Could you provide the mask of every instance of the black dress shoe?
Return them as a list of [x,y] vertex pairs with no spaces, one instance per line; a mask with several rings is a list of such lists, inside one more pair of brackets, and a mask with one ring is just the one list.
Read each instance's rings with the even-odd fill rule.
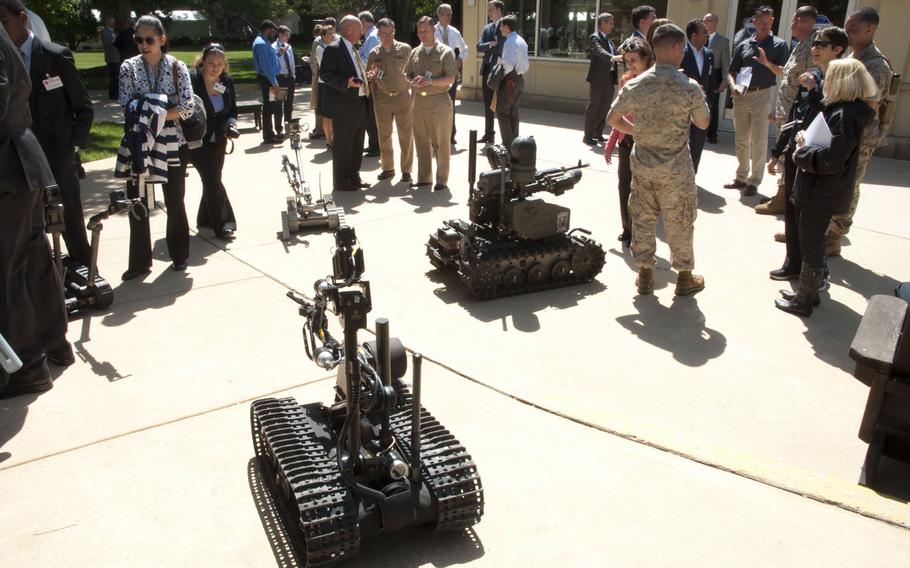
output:
[[67,367],[75,363],[76,360],[70,343],[64,339],[60,344],[46,350],[46,357],[49,362],[55,365],[63,367]]
[[215,233],[216,238],[223,240],[233,240],[235,237],[234,231],[230,229],[224,229],[219,233]]
[[584,137],[582,141],[583,141],[584,144],[592,146],[597,145],[598,145],[598,141],[595,139],[591,137]]
[[722,186],[726,189],[743,189],[747,187],[747,183],[737,180],[735,180]]
[[354,183],[354,187],[357,188],[362,189],[366,189],[371,187],[371,184],[361,181]]
[[122,280],[125,281],[131,280],[149,273],[151,272],[150,268],[135,268],[133,269],[129,269],[122,274]]
[[49,375],[37,380],[23,381],[17,381],[14,377],[5,388],[0,389],[0,399],[9,398],[16,396],[27,394],[33,394],[45,392],[53,388],[53,382]]
[[376,178],[380,181],[387,179],[392,178],[395,176],[395,170],[383,170]]
[[593,138],[596,138],[594,139],[602,143],[604,143],[608,141],[608,139],[606,138],[601,134]]
[[778,281],[782,281],[798,279],[800,275],[800,271],[798,270],[794,271],[788,268],[780,268],[769,272],[769,277],[773,280]]
[[367,149],[366,151],[365,149],[364,157],[379,157],[381,152],[377,149]]
[[412,181],[412,177],[410,173],[403,173],[400,179],[399,183],[411,183]]
[[757,192],[757,186],[749,184],[742,190],[741,195],[745,197],[755,196]]
[[172,266],[172,267],[174,271],[181,272],[186,270],[188,266],[186,262],[185,261],[181,262],[177,262],[175,261]]
[[478,143],[491,144],[495,143],[495,135],[485,135],[478,140]]
[[433,190],[433,191],[437,191],[448,190],[448,189],[447,185],[438,183],[434,185]]
[[418,182],[413,184],[413,187],[418,187],[431,186],[432,184],[432,182]]

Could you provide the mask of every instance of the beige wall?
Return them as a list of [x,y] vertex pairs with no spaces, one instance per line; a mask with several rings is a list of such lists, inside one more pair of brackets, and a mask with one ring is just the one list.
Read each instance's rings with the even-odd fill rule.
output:
[[[910,0],[858,0],[858,7],[875,7],[883,16],[875,41],[904,79],[898,100],[895,120],[891,128],[888,147],[882,150],[883,155],[910,160],[910,82],[907,78],[910,67],[910,44],[907,33],[910,28]],[[585,79],[588,64],[586,60],[579,61],[535,58],[525,79],[525,105],[569,112],[583,112],[588,97],[588,85]],[[480,99],[480,59],[475,48],[481,30],[486,23],[486,5],[484,0],[474,0],[474,6],[469,5],[470,0],[464,0],[462,4],[463,11],[463,35],[472,52],[464,67],[464,81],[461,97]],[[719,30],[726,30],[730,13],[730,0],[668,0],[668,17],[675,22],[686,22],[692,18],[712,11],[719,16]]]

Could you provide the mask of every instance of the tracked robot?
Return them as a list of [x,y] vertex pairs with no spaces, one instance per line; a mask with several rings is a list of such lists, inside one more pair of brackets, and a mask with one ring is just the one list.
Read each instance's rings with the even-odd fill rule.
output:
[[[358,345],[357,332],[365,327],[372,306],[369,281],[363,280],[364,257],[353,228],[343,226],[336,230],[332,276],[315,282],[315,300],[311,303],[289,292],[304,319],[304,349],[311,360],[324,369],[338,369],[333,404],[298,404],[294,398],[260,399],[251,404],[251,425],[254,449],[267,485],[283,510],[300,546],[305,566],[326,566],[356,555],[362,540],[411,526],[427,525],[438,531],[462,530],[480,521],[484,504],[483,489],[477,468],[463,446],[421,405],[421,356],[413,354],[412,391],[402,379],[407,370],[407,354],[399,339],[389,338],[388,319],[376,319],[377,339]],[[341,342],[328,331],[328,312],[338,315],[344,330]]]
[[605,263],[605,254],[601,246],[590,237],[590,232],[580,228],[570,229],[570,209],[537,199],[533,194],[544,192],[560,195],[581,181],[583,164],[579,162],[576,166],[536,170],[536,143],[532,137],[516,137],[509,150],[499,145],[487,146],[486,155],[492,169],[480,174],[480,179],[476,180],[477,131],[471,131],[469,169],[469,220],[448,220],[428,239],[427,253],[434,268],[458,272],[461,281],[476,298],[488,299],[589,282],[601,271]]
[[311,229],[325,229],[334,230],[344,224],[344,211],[342,207],[336,206],[331,198],[325,198],[321,195],[314,201],[308,182],[304,178],[300,165],[301,129],[298,118],[286,123],[286,129],[290,136],[290,145],[295,154],[295,163],[292,163],[286,154],[282,155],[282,170],[287,176],[288,182],[294,194],[286,198],[286,210],[281,212],[281,231],[277,236],[282,240],[287,241],[291,239],[292,234]]

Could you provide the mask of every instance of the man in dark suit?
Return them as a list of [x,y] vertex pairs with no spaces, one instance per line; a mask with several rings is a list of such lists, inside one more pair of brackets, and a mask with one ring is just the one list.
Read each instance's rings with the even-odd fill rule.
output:
[[11,14],[22,0],[3,0],[0,4],[0,12],[5,12],[12,17],[3,17],[4,26],[13,42],[23,55],[23,60],[31,78],[32,90],[29,103],[32,116],[32,130],[39,142],[50,165],[63,199],[65,228],[63,236],[69,255],[79,263],[88,266],[91,261],[91,252],[86,232],[75,153],[81,147],[86,147],[93,118],[92,102],[77,72],[72,54],[64,47],[37,38],[28,30],[26,12]]
[[319,72],[326,88],[325,109],[319,108],[322,115],[333,120],[334,134],[333,167],[333,188],[337,191],[354,191],[370,186],[361,180],[360,175],[367,116],[367,99],[370,92],[365,67],[354,46],[360,39],[362,32],[362,24],[356,16],[348,15],[341,20],[339,28],[341,37],[325,47]]
[[646,41],[647,33],[651,25],[657,18],[657,12],[655,8],[649,5],[640,5],[633,9],[631,13],[631,22],[633,27],[633,31],[620,47],[620,53],[624,52],[631,41],[638,39],[642,41]]
[[[682,62],[682,68],[685,74],[700,85],[708,103],[708,94],[714,90],[714,55],[711,49],[707,47],[708,31],[704,22],[700,18],[692,19],[686,26],[687,41]],[[690,124],[689,147],[695,172],[697,172],[706,137],[706,130]]]
[[731,57],[730,40],[717,31],[718,15],[709,12],[703,19],[708,30],[708,46],[715,55],[715,73],[712,92],[708,92],[709,104],[711,111],[711,121],[707,133],[707,141],[716,145],[720,110],[720,94],[726,89],[727,83],[725,79],[727,75]]
[[[45,391],[53,387],[47,363],[69,364],[73,362],[72,350],[65,338],[67,323],[61,283],[54,268],[44,228],[43,188],[54,184],[52,173],[38,142],[29,128],[31,118],[28,103],[31,84],[23,63],[14,44],[3,27],[0,27],[0,172],[0,260],[0,331],[23,362],[23,367],[9,376],[0,368],[0,398]],[[11,18],[10,0],[0,0],[0,21]]]
[[590,62],[588,73],[586,79],[589,83],[589,100],[585,116],[585,130],[583,140],[585,144],[594,145],[604,140],[603,131],[605,124],[605,119],[613,97],[616,80],[616,72],[615,49],[607,35],[613,31],[614,25],[614,17],[608,13],[601,13],[597,19],[597,31],[588,37],[588,51]]
[[502,0],[491,0],[487,5],[487,11],[490,22],[483,29],[477,45],[478,52],[484,54],[481,67],[482,87],[485,117],[485,128],[484,135],[478,142],[491,144],[495,142],[494,113],[491,108],[494,91],[487,84],[489,75],[501,57],[505,40],[501,31],[501,20],[504,14],[504,4]]

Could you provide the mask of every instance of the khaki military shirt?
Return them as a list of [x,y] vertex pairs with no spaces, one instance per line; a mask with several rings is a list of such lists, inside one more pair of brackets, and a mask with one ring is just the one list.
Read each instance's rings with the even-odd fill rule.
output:
[[381,44],[370,51],[367,63],[367,69],[376,68],[377,72],[373,83],[376,87],[373,92],[374,98],[378,99],[383,97],[396,96],[408,92],[410,86],[404,74],[412,49],[407,43],[395,41],[393,47],[387,51]]
[[[422,44],[412,49],[408,62],[405,68],[405,76],[410,81],[419,76],[427,76],[433,79],[449,76],[455,77],[457,73],[457,66],[453,50],[437,40],[428,53]],[[448,96],[449,86],[436,84],[414,89],[415,105],[420,106],[425,103],[427,99],[444,95]]]
[[799,81],[800,76],[812,67],[811,43],[814,35],[798,43],[791,53],[783,69],[783,76],[779,91],[775,116],[779,125],[786,122],[790,110],[800,86]]
[[631,165],[636,176],[646,176],[655,180],[672,182],[684,176],[686,181],[694,181],[694,170],[688,145],[690,125],[693,119],[703,120],[711,116],[705,96],[698,84],[679,71],[674,65],[658,63],[639,76],[627,82],[612,105],[611,111],[624,115],[632,113],[634,144]]
[[[874,42],[858,53],[854,52],[849,56],[862,62],[871,75],[878,89],[878,94],[875,100],[880,103],[887,99],[891,85],[892,75],[892,69]],[[878,148],[886,144],[886,131],[890,124],[884,124],[884,130],[880,124],[877,111],[875,121],[864,130],[862,145],[866,147]]]

